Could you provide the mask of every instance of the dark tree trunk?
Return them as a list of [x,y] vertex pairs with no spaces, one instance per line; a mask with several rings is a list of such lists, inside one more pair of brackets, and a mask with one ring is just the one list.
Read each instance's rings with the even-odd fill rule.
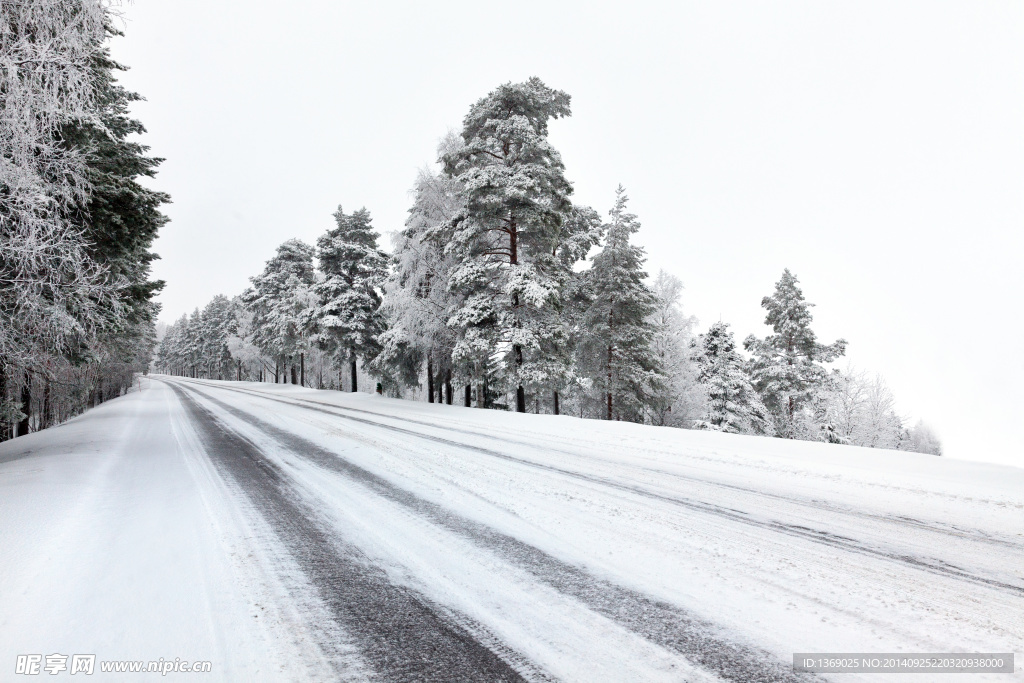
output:
[[358,392],[357,377],[357,362],[356,357],[353,350],[350,360],[351,384],[351,392]]
[[[613,404],[612,393],[611,389],[612,385],[612,374],[613,352],[613,347],[609,345],[607,353],[607,364],[606,368],[608,385],[607,394],[607,419],[612,421]],[[609,314],[609,325],[611,322],[611,314]]]
[[[526,413],[525,398],[525,388],[520,384],[517,388],[516,397],[516,411],[522,413]],[[514,344],[513,348],[515,361],[517,369],[521,369],[523,362],[523,358],[522,347]],[[513,295],[514,306],[518,307],[518,295]]]
[[297,370],[296,366],[293,364],[290,369],[290,378],[293,385],[298,383],[298,379]]
[[445,403],[448,405],[452,405],[453,397],[453,389],[451,381],[452,377],[451,369],[447,369],[445,375]]
[[471,385],[467,384],[465,387],[464,398],[464,407],[471,407]]
[[[525,400],[525,388],[520,384],[517,388],[516,397],[516,411],[520,413],[526,413]],[[523,366],[523,358],[522,347],[518,345],[513,346],[515,362],[518,370]],[[518,297],[514,295],[514,300],[518,305]]]
[[300,353],[300,385],[305,387],[305,370],[304,357],[304,353]]
[[28,435],[31,415],[31,378],[28,372],[26,372],[24,378],[21,394],[21,411],[24,415],[18,426],[18,436]]
[[[0,362],[0,406],[7,400],[7,384],[6,367],[1,359]],[[10,427],[5,423],[0,422],[0,442],[7,441],[10,437]]]
[[51,390],[49,378],[44,378],[44,388],[42,412],[40,418],[40,423],[39,428],[42,429],[48,428],[51,423]]
[[553,393],[553,415],[559,415],[560,413],[559,397],[559,393],[556,389]]
[[795,408],[795,404],[793,396],[788,396],[788,409],[789,423],[787,429],[789,433],[786,438],[792,438]]
[[[509,225],[509,253],[511,265],[517,265],[518,261],[518,238],[516,221],[514,216],[510,216]],[[516,411],[522,413],[526,413],[525,400],[525,391],[523,386],[519,385],[517,388]],[[514,344],[513,348],[515,361],[517,370],[521,369],[523,362],[522,346]],[[519,298],[517,293],[512,293],[512,306],[514,311],[519,308]]]
[[434,381],[432,357],[428,356],[427,363],[427,385],[428,403],[434,403]]

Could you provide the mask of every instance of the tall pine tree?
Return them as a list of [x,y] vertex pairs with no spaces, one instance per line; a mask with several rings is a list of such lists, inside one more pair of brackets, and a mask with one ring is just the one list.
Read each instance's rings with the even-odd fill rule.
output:
[[267,262],[263,273],[250,279],[253,286],[242,294],[242,300],[253,314],[253,343],[260,350],[275,359],[279,367],[285,367],[290,360],[294,364],[297,355],[309,350],[314,332],[314,316],[318,304],[314,286],[313,247],[297,239],[291,239],[279,246],[274,257]]
[[786,438],[799,438],[798,413],[827,379],[827,370],[820,364],[832,361],[845,353],[846,342],[843,338],[829,345],[820,344],[810,326],[813,319],[809,309],[813,305],[805,301],[796,277],[786,268],[771,296],[763,297],[761,304],[768,312],[764,323],[772,327],[774,333],[761,340],[752,335],[744,341],[744,348],[754,355],[751,366],[751,373],[755,387],[775,419],[777,435]]
[[317,256],[323,279],[315,286],[320,302],[316,315],[321,338],[329,349],[333,351],[339,364],[347,362],[351,373],[351,391],[357,391],[357,359],[370,360],[381,350],[377,337],[384,331],[384,320],[380,310],[381,298],[378,289],[384,285],[390,257],[377,246],[378,234],[372,229],[370,213],[364,208],[348,216],[339,205],[334,215],[336,226],[317,240]]
[[658,304],[655,294],[643,283],[648,274],[642,270],[645,259],[643,249],[630,243],[630,237],[639,230],[640,225],[635,215],[625,211],[628,199],[621,185],[616,191],[616,201],[611,213],[603,248],[593,259],[592,267],[587,274],[590,300],[585,317],[586,340],[582,343],[580,365],[601,391],[604,401],[606,418],[642,421],[646,409],[664,400],[664,376],[651,345],[655,330],[650,319]]
[[452,285],[466,293],[465,302],[451,322],[464,332],[454,353],[475,357],[483,346],[502,350],[506,378],[516,395],[516,411],[525,412],[525,383],[542,384],[550,370],[543,348],[564,331],[557,314],[560,270],[557,255],[563,224],[572,207],[569,198],[572,191],[560,155],[547,140],[549,120],[570,116],[570,98],[566,93],[551,89],[535,77],[524,83],[503,85],[472,106],[463,123],[463,146],[443,156],[446,173],[460,182],[465,198],[465,210],[454,220],[448,251],[459,255],[461,263],[452,274]]

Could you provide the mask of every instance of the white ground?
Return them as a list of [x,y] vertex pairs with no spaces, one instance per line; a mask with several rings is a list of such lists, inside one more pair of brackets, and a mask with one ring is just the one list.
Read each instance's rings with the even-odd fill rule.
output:
[[[1016,680],[1024,678],[1024,470],[903,453],[545,416],[511,414],[266,384],[177,381],[228,430],[248,440],[288,476],[295,492],[333,533],[387,573],[391,582],[418,592],[515,665],[524,677],[572,680],[714,680],[714,673],[540,578],[515,552],[500,552],[354,478],[322,466],[269,432],[296,434],[436,508],[527,544],[566,564],[715,624],[721,637],[765,651],[787,664],[795,652],[1017,652]],[[363,676],[368,669],[356,642],[336,623],[299,565],[239,487],[216,466],[180,398],[164,381],[143,380],[142,389],[92,410],[68,424],[0,445],[0,672],[12,672],[16,654],[95,653],[99,660],[177,658],[214,662],[204,680],[300,680]],[[926,677],[928,681],[1007,680],[1011,675]],[[886,676],[845,674],[837,680],[885,681]]]

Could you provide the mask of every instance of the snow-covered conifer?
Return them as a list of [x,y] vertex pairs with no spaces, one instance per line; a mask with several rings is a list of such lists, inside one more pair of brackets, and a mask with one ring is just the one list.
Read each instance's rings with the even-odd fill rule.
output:
[[765,323],[773,328],[774,333],[761,340],[752,335],[744,341],[744,348],[754,355],[751,371],[753,381],[765,404],[773,414],[777,435],[787,438],[798,438],[798,413],[826,379],[827,370],[820,364],[830,362],[845,353],[846,340],[840,339],[830,345],[820,344],[810,326],[813,319],[809,309],[813,304],[807,303],[797,283],[797,278],[786,268],[772,295],[763,298],[761,304],[768,312]]
[[320,337],[341,367],[347,361],[351,375],[350,391],[357,391],[357,359],[371,360],[381,350],[377,338],[384,330],[384,320],[379,309],[381,301],[378,289],[382,287],[387,274],[389,256],[377,246],[378,234],[372,227],[370,213],[364,208],[346,215],[340,206],[334,215],[336,227],[328,231],[317,240],[317,257],[323,278],[314,288],[320,300],[315,315]]
[[587,273],[590,300],[584,318],[587,334],[581,346],[579,359],[581,371],[590,377],[602,396],[605,418],[642,421],[646,410],[665,399],[664,374],[651,347],[655,331],[651,318],[658,305],[657,298],[644,282],[647,275],[642,269],[645,259],[643,249],[630,243],[630,238],[640,227],[637,217],[626,210],[628,199],[621,185],[616,191],[616,201],[605,229],[605,240],[602,250],[593,257],[591,269]]
[[252,286],[243,293],[242,300],[253,313],[252,342],[283,368],[290,360],[294,368],[298,355],[309,350],[314,332],[313,323],[318,301],[314,290],[315,276],[313,262],[314,248],[299,240],[293,239],[285,242],[277,248],[275,256],[267,262],[263,272],[259,275],[251,278]]
[[726,323],[718,322],[694,341],[693,346],[699,370],[698,379],[706,388],[707,394],[706,414],[695,424],[697,428],[736,433],[772,433],[772,425],[768,413],[750,382],[743,368],[743,360],[737,352],[733,335]]
[[464,303],[452,317],[451,324],[463,331],[455,349],[456,357],[476,358],[483,348],[495,348],[502,352],[502,365],[509,387],[516,392],[516,411],[525,412],[525,384],[539,386],[547,383],[551,359],[545,352],[564,331],[556,311],[561,287],[558,254],[563,226],[572,208],[569,198],[572,191],[560,156],[548,140],[548,121],[570,115],[568,94],[551,89],[535,77],[523,83],[503,85],[473,105],[463,121],[463,146],[443,156],[446,173],[460,184],[465,200],[464,210],[453,220],[448,252],[458,257],[459,264],[452,273],[450,284],[465,295]]
[[205,306],[201,313],[198,332],[200,336],[198,343],[200,354],[198,365],[202,368],[205,377],[220,379],[230,379],[233,374],[231,366],[232,359],[228,345],[229,338],[236,332],[236,320],[231,301],[225,295],[217,295]]

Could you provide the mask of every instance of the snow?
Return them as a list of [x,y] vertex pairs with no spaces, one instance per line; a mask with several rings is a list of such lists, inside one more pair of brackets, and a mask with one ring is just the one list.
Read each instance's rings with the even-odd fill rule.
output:
[[317,673],[317,648],[302,643],[297,605],[287,604],[287,563],[276,558],[274,575],[245,560],[248,555],[271,555],[276,549],[268,543],[252,544],[251,539],[261,537],[258,520],[243,517],[204,458],[171,392],[154,383],[146,389],[102,405],[60,427],[13,440],[0,446],[0,636],[5,670],[10,671],[17,654],[96,654],[99,660],[148,660],[180,658],[213,662],[213,680],[275,680],[278,671]]
[[[64,425],[0,445],[0,637],[7,662],[19,653],[93,653],[101,660],[175,658],[213,661],[212,680],[316,679],[340,671],[357,678],[368,666],[353,635],[337,624],[289,550],[240,488],[215,463],[171,383],[215,415],[222,428],[245,440],[288,477],[292,491],[338,542],[353,546],[394,584],[415,592],[508,661],[523,677],[571,680],[714,680],[719,673],[636,627],[643,620],[628,609],[618,616],[602,606],[607,597],[549,578],[542,565],[566,566],[623,594],[648,596],[707,624],[712,637],[769,654],[788,668],[793,652],[1023,652],[1024,644],[1024,470],[910,453],[543,415],[523,415],[268,384],[157,379]],[[844,674],[840,680],[885,680],[886,676]]]

